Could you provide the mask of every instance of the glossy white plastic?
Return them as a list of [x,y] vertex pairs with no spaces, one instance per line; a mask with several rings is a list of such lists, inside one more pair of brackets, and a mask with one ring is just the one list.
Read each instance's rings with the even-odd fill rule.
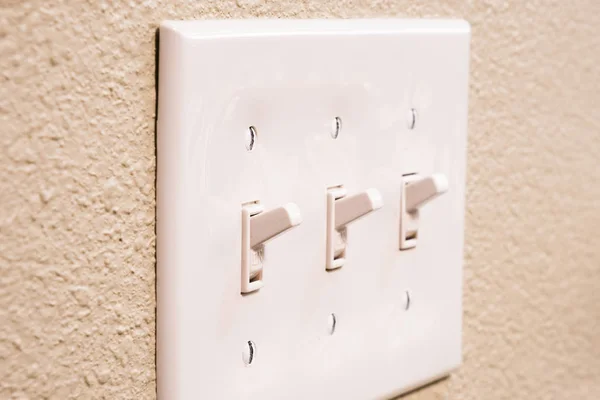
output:
[[[461,363],[461,301],[469,44],[470,28],[465,21],[431,20],[231,20],[213,21],[164,22],[160,27],[157,166],[157,371],[159,399],[367,399],[391,397],[446,375]],[[301,224],[268,242],[261,268],[262,288],[246,295],[242,295],[242,214],[274,209],[293,201],[303,215]],[[380,195],[384,207],[351,224],[343,268],[326,271],[327,192],[340,184],[350,196],[374,187]],[[426,176],[439,172],[448,178],[448,192],[421,209],[419,219],[419,243],[407,252],[398,250],[403,175],[410,173]],[[419,120],[407,127],[406,114],[413,109]]]

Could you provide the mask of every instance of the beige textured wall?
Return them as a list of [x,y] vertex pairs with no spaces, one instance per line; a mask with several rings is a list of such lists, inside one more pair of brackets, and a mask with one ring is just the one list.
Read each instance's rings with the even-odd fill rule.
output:
[[309,17],[434,16],[466,18],[473,26],[465,280],[464,365],[452,378],[410,395],[410,399],[600,399],[600,59],[600,2],[596,0],[548,1],[459,1],[419,2],[412,0],[288,0],[188,1],[103,2],[99,1],[27,2],[2,0],[0,8],[0,145],[0,399],[153,399],[155,395],[155,260],[154,256],[155,106],[155,30],[162,19],[224,18],[260,16],[305,18]]

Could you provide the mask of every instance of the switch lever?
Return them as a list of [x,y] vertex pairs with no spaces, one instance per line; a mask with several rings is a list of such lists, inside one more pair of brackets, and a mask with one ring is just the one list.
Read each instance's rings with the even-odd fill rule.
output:
[[408,183],[405,192],[406,199],[405,203],[406,211],[410,212],[416,210],[430,201],[434,199],[448,190],[448,181],[445,175],[437,173],[422,179]]
[[383,203],[382,198],[378,190],[374,189],[368,189],[368,190],[352,196],[343,197],[335,202],[335,225],[336,229],[339,229],[353,221],[373,211],[382,207]]
[[250,218],[250,247],[254,248],[258,245],[267,241],[295,226],[300,224],[302,221],[300,210],[296,204],[289,203],[284,206],[260,213]]

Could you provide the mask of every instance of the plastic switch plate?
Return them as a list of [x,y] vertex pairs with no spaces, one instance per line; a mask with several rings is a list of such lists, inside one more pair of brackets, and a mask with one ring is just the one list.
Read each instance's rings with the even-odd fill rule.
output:
[[[360,399],[389,398],[449,374],[461,363],[462,279],[468,76],[470,29],[466,22],[449,20],[265,20],[164,22],[160,27],[157,159],[157,333],[158,393],[160,399]],[[399,250],[403,176],[410,174],[426,177],[442,173],[448,190],[418,211],[418,244],[407,250]],[[377,209],[343,227],[343,264],[327,270],[328,192],[338,186],[349,196],[371,190],[360,207]],[[254,257],[244,269],[247,282],[260,278],[261,284],[246,285],[247,294],[242,294],[242,218],[247,230],[255,214],[276,210],[256,223],[260,233],[245,233],[244,243],[271,237],[271,225],[283,232],[247,257]],[[342,209],[349,220],[355,215],[348,201]]]

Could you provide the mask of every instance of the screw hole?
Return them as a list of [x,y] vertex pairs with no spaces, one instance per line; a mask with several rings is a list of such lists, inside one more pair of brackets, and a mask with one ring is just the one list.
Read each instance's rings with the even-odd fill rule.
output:
[[333,121],[332,123],[331,138],[336,139],[341,131],[342,127],[342,120],[341,118],[336,116]]
[[246,148],[248,151],[252,151],[256,143],[257,137],[257,131],[255,127],[254,126],[250,126],[246,132]]
[[408,111],[407,116],[407,125],[410,130],[412,130],[415,128],[417,117],[417,113],[416,109],[412,108]]
[[337,318],[335,314],[333,313],[331,313],[328,317],[328,330],[330,335],[333,335],[336,329],[337,322]]
[[248,366],[252,364],[255,358],[256,354],[256,346],[254,342],[253,341],[249,341],[245,344],[243,352],[243,359],[244,363]]
[[407,290],[405,290],[403,296],[403,302],[404,310],[408,310],[410,308],[411,302],[410,292]]

